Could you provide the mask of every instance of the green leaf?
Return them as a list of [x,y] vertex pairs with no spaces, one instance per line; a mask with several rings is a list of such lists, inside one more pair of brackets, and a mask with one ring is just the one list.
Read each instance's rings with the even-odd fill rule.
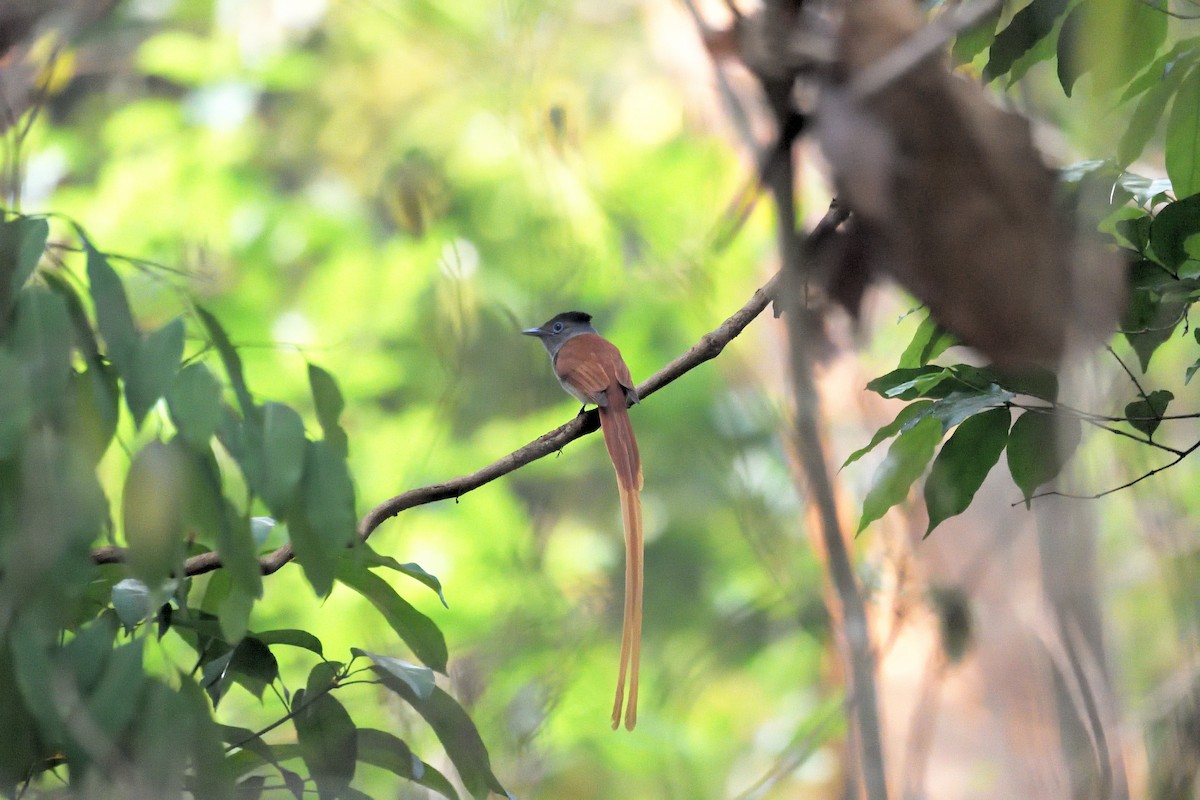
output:
[[129,697],[129,704],[136,708],[135,723],[124,744],[131,763],[137,764],[139,785],[146,796],[162,797],[177,794],[183,782],[188,757],[190,720],[185,721],[190,711],[179,694],[157,680],[149,680],[140,697]]
[[147,335],[139,342],[131,370],[125,375],[126,401],[135,422],[139,427],[148,411],[167,392],[180,368],[184,344],[184,326],[181,318],[176,318],[161,328]]
[[1091,65],[1080,51],[1084,49],[1080,41],[1086,29],[1086,19],[1089,6],[1093,5],[1095,1],[1083,0],[1068,13],[1061,25],[1057,43],[1057,76],[1066,97],[1071,97],[1074,84],[1082,75],[1091,69]]
[[353,542],[357,523],[355,512],[355,493],[351,477],[344,457],[328,441],[308,442],[303,476],[305,516],[319,531],[326,554],[333,558]]
[[934,401],[930,400],[920,400],[904,407],[891,422],[877,430],[868,444],[864,447],[851,453],[841,467],[844,468],[855,462],[871,451],[883,441],[916,424],[917,420],[927,415]]
[[[1195,363],[1186,370],[1185,379],[1185,385],[1189,384],[1191,380],[1197,371],[1200,371],[1200,358]],[[1198,344],[1200,344],[1200,327],[1194,330],[1194,335]]]
[[42,735],[38,728],[38,721],[29,710],[19,688],[10,648],[19,644],[11,639],[0,640],[0,708],[4,709],[4,724],[0,726],[0,793],[10,797],[17,797],[16,786],[38,771],[35,765],[45,762],[54,752],[42,742]]
[[401,777],[405,778],[453,800],[458,800],[458,795],[448,780],[438,771],[418,758],[404,741],[388,732],[367,728],[359,728],[358,733],[358,761],[387,770]]
[[319,597],[326,597],[331,590],[337,570],[336,564],[338,557],[327,552],[324,548],[320,533],[303,515],[294,513],[288,523],[289,540],[293,548],[296,560],[300,565],[308,582]]
[[[1167,196],[1171,189],[1170,181],[1165,178],[1150,178],[1126,171],[1118,174],[1115,180],[1116,186],[1129,193],[1138,204],[1144,206],[1152,206],[1167,202]],[[1124,199],[1119,202],[1114,201],[1109,204],[1113,209],[1124,203]],[[1120,192],[1110,191],[1110,196],[1119,197]]]
[[302,495],[288,518],[289,533],[296,557],[315,592],[322,596],[330,591],[337,568],[337,563],[353,540],[356,523],[354,512],[354,490],[345,462],[328,442],[308,442]]
[[276,764],[276,757],[272,749],[259,735],[247,728],[223,724],[218,724],[217,727],[222,741],[232,748],[242,749],[255,754],[264,764]]
[[338,580],[370,601],[421,662],[439,672],[445,674],[448,655],[444,637],[437,625],[398,595],[385,580],[366,569],[354,565],[350,559],[342,559],[337,572]]
[[92,296],[96,311],[98,327],[107,347],[108,356],[123,377],[128,381],[131,375],[140,340],[130,309],[123,285],[103,254],[98,251],[85,238],[84,242],[87,255],[87,271]]
[[176,568],[183,558],[184,503],[187,492],[188,465],[186,455],[176,446],[152,440],[135,456],[126,478],[123,496],[123,514],[125,538],[128,545],[129,565],[134,576],[150,587],[159,587]]
[[234,777],[228,767],[221,742],[220,730],[212,717],[211,709],[203,691],[188,675],[179,674],[179,693],[189,711],[185,716],[186,730],[191,734],[192,774],[191,792],[199,800],[218,800],[231,796]]
[[1005,403],[1015,397],[1012,393],[993,384],[982,391],[963,391],[955,392],[936,402],[929,415],[943,422],[943,433],[964,420],[985,410]]
[[956,343],[953,335],[939,325],[931,316],[927,316],[918,327],[914,334],[913,338],[900,358],[898,366],[902,368],[917,368],[926,366],[928,362]]
[[1027,411],[1017,418],[1010,431],[1007,452],[1008,465],[1015,484],[1021,489],[1028,509],[1031,504],[1031,497],[1038,488],[1058,475],[1064,465],[1077,448],[1082,434],[1081,423],[1078,419],[1070,417],[1057,417],[1044,413]]
[[1058,65],[1060,80],[1068,97],[1075,80],[1088,71],[1093,75],[1093,87],[1102,92],[1112,92],[1130,82],[1153,58],[1165,39],[1167,31],[1167,15],[1160,9],[1145,3],[1126,0],[1083,0],[1068,15],[1061,28],[1058,45]]
[[892,444],[884,460],[877,469],[872,479],[872,485],[864,501],[863,512],[857,532],[861,533],[870,523],[881,518],[888,509],[905,500],[912,484],[925,470],[943,433],[941,421],[926,416],[899,436]]
[[1159,68],[1158,79],[1141,94],[1118,144],[1116,157],[1118,166],[1124,167],[1130,164],[1139,157],[1154,134],[1170,100],[1174,97],[1187,71],[1183,68],[1174,68],[1168,63]]
[[263,481],[263,443],[260,408],[253,416],[243,419],[228,405],[222,404],[221,417],[216,434],[219,442],[224,448],[237,462],[250,489],[257,492]]
[[88,463],[94,465],[100,461],[114,437],[119,420],[119,407],[120,395],[116,370],[106,363],[96,359],[83,373],[70,372],[66,408],[68,437],[87,457]]
[[956,36],[952,49],[952,55],[955,62],[960,64],[972,61],[978,54],[991,45],[995,37],[996,28],[1000,18],[1001,10],[999,6],[995,12],[987,15],[975,25],[961,32]]
[[240,357],[220,323],[212,314],[198,304],[195,309],[208,335],[210,342],[216,347],[226,371],[228,378],[238,400],[243,416],[248,419],[255,416],[256,408],[245,381]]
[[1064,15],[1069,7],[1069,0],[1034,0],[1014,15],[1008,26],[997,34],[990,49],[989,60],[983,71],[983,79],[988,82],[1008,73],[1020,58],[1025,55],[1052,32],[1058,19]]
[[202,671],[202,685],[208,692],[215,706],[224,695],[230,682],[234,679],[261,700],[266,687],[278,678],[278,663],[266,645],[248,636],[240,641],[226,653],[204,664]]
[[[1050,370],[1039,367],[1026,367],[1019,370],[988,370],[984,373],[993,383],[1015,394],[1023,394],[1053,402],[1057,399],[1059,387],[1057,375]],[[965,373],[966,366],[956,371]]]
[[303,779],[295,773],[281,766],[281,751],[296,747],[292,745],[277,745],[273,747],[265,743],[261,737],[248,729],[229,725],[218,725],[221,740],[240,751],[239,755],[252,755],[251,763],[247,770],[257,768],[263,764],[270,764],[278,770],[287,788],[297,800],[302,800],[305,788]]
[[[1149,244],[1149,232],[1152,218],[1147,215],[1143,214],[1135,217],[1120,219],[1114,222],[1114,230],[1120,237],[1124,238],[1133,249],[1139,253],[1144,253]],[[1153,262],[1146,259],[1140,259],[1131,270],[1131,275],[1138,265],[1149,265],[1163,272],[1161,267]]]
[[1127,404],[1124,410],[1125,416],[1132,427],[1144,433],[1151,438],[1159,426],[1170,402],[1174,397],[1172,392],[1165,390],[1154,390],[1144,398]]
[[[87,693],[86,704],[90,718],[99,726],[101,732],[113,738],[125,728],[137,710],[136,704],[129,701],[135,697],[147,679],[143,669],[143,654],[145,639],[137,638],[127,644],[114,648],[99,679]],[[76,669],[81,668],[79,662],[75,662]]]
[[287,405],[270,401],[262,407],[262,473],[255,488],[275,517],[285,517],[287,510],[293,503],[305,466],[306,440],[303,423],[298,413]]
[[213,536],[225,570],[230,573],[234,585],[240,594],[251,600],[262,595],[261,568],[257,558],[257,549],[251,533],[249,521],[224,497],[220,469],[211,448],[207,442],[199,448],[189,449],[188,455],[192,468],[189,480],[189,492],[186,519],[192,531]]
[[288,629],[274,630],[251,634],[251,637],[266,645],[282,644],[309,650],[319,656],[323,656],[322,644],[316,636],[304,630]]
[[1147,370],[1151,359],[1157,348],[1171,337],[1185,315],[1187,303],[1179,301],[1164,301],[1157,292],[1139,289],[1131,292],[1126,312],[1121,321],[1122,332],[1137,356],[1143,373]]
[[1193,68],[1184,79],[1176,96],[1167,123],[1165,137],[1165,160],[1167,174],[1171,181],[1177,197],[1188,197],[1200,192],[1200,66]]
[[1007,442],[1010,419],[1009,408],[996,408],[968,418],[959,425],[935,458],[924,488],[924,495],[929,517],[926,537],[943,521],[964,511],[969,505],[987,475],[998,460]]
[[167,401],[172,421],[184,439],[195,447],[206,448],[221,419],[221,387],[207,367],[200,363],[193,363],[184,367],[176,376],[167,393]]
[[1150,231],[1150,244],[1158,261],[1173,271],[1178,269],[1188,258],[1185,244],[1187,239],[1200,231],[1200,193],[1176,201],[1162,208],[1152,221]]
[[365,542],[360,542],[354,549],[353,554],[366,567],[387,567],[413,578],[436,592],[444,607],[449,608],[448,604],[443,594],[442,586],[438,578],[425,570],[414,562],[401,563],[392,557],[380,554],[372,548]]
[[316,365],[308,363],[308,377],[317,415],[324,433],[324,438],[343,459],[348,455],[348,439],[339,422],[340,416],[344,408],[344,400],[335,380],[331,374]]
[[59,295],[39,286],[32,286],[23,290],[17,298],[15,310],[15,322],[11,335],[12,353],[20,359],[29,390],[43,405],[58,408],[64,400],[71,371],[71,354],[73,336],[66,303]]
[[327,692],[311,697],[309,692],[303,690],[296,692],[293,707],[296,711],[294,721],[301,755],[318,789],[318,796],[323,800],[336,797],[348,786],[354,775],[357,759],[357,731],[350,716],[340,702]]
[[[44,746],[52,752],[62,752],[67,740],[67,734],[58,711],[55,692],[46,677],[63,671],[50,657],[51,644],[48,631],[43,630],[30,613],[17,618],[8,635],[0,644],[6,648],[11,660],[14,683],[30,715],[36,719],[36,728]],[[96,647],[97,657],[106,659],[112,648]],[[85,627],[77,634],[76,640],[89,628]],[[97,663],[94,668],[98,671],[103,663]]]
[[339,662],[327,661],[322,661],[311,667],[306,683],[306,691],[312,696],[328,691],[336,687],[340,679],[340,674],[344,665]]
[[913,400],[940,384],[945,378],[950,377],[950,373],[946,368],[934,365],[920,367],[896,369],[869,382],[865,388],[887,398],[895,398],[905,400]]
[[71,284],[58,271],[46,271],[41,276],[46,285],[65,302],[75,335],[76,345],[90,365],[98,362],[100,357],[99,346],[86,311],[79,296]]
[[20,291],[33,273],[43,253],[49,232],[48,221],[44,218],[36,218],[17,215],[8,220],[0,220],[0,280],[3,284],[0,288],[0,298],[5,302],[0,308],[0,320],[10,312],[12,300]]
[[1123,105],[1132,99],[1143,95],[1172,74],[1178,71],[1182,74],[1194,63],[1196,54],[1200,52],[1200,37],[1192,37],[1180,40],[1166,53],[1158,57],[1129,84],[1118,101],[1118,105]]
[[491,770],[490,761],[486,748],[474,724],[466,713],[453,698],[437,686],[426,699],[419,697],[406,682],[382,670],[379,674],[381,682],[407,702],[428,722],[442,744],[455,767],[463,784],[473,797],[482,800],[493,791],[503,795],[508,794]]
[[265,789],[267,777],[262,775],[252,775],[236,783],[235,792],[235,797],[239,800],[259,800],[262,796]]
[[248,631],[249,617],[254,605],[254,596],[232,582],[228,591],[221,599],[217,606],[218,621],[221,633],[226,641],[237,641],[244,637]]
[[77,631],[75,637],[63,647],[60,656],[65,665],[70,666],[76,686],[86,695],[99,683],[110,658],[115,644],[118,628],[109,618],[99,617],[94,621],[85,625]]
[[17,453],[20,443],[33,416],[33,402],[22,366],[21,361],[4,348],[0,347],[0,375],[6,376],[0,382],[0,461],[11,458]]
[[435,678],[432,670],[394,657],[377,654],[361,650],[353,647],[351,651],[355,656],[364,656],[370,659],[376,667],[407,683],[417,696],[424,699],[429,697],[435,685]]

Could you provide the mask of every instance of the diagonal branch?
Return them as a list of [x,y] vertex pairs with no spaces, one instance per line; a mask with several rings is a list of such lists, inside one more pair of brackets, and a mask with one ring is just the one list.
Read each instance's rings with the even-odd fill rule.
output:
[[[456,499],[531,462],[558,451],[571,442],[598,429],[598,414],[593,410],[577,417],[479,470],[440,483],[413,489],[384,501],[367,513],[358,523],[357,539],[364,542],[382,522],[408,509],[441,500]],[[774,299],[779,281],[778,273],[755,292],[744,305],[680,356],[668,363],[637,387],[639,395],[643,400],[703,363],[717,357]],[[834,231],[846,215],[834,205],[809,236],[806,245],[812,249]],[[208,552],[186,559],[183,574],[190,576],[206,573],[221,568],[223,564],[218,553]],[[290,543],[258,558],[262,574],[268,575],[278,571],[295,556]],[[92,549],[92,561],[97,564],[124,563],[127,559],[125,547],[106,546]]]

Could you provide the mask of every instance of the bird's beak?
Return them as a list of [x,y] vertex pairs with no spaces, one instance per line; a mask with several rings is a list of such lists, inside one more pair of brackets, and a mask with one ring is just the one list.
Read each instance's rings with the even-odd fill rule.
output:
[[540,337],[544,335],[544,331],[539,328],[529,328],[531,329],[526,329],[520,332],[524,335],[527,335]]

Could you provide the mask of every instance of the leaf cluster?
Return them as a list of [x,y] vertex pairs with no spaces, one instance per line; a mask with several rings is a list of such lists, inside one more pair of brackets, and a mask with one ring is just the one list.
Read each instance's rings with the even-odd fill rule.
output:
[[[1179,38],[1169,45],[1167,14],[1153,4],[1058,0],[1034,0],[1010,15],[1000,12],[957,37],[953,50],[958,61],[980,63],[984,79],[1013,86],[1038,62],[1053,61],[1062,91],[1070,98],[1083,76],[1090,76],[1090,89],[1128,123],[1112,158],[1078,164],[1060,171],[1062,194],[1085,228],[1093,226],[1128,260],[1128,301],[1119,329],[1145,375],[1157,350],[1187,327],[1188,313],[1200,295],[1200,237],[1200,114],[1200,38]],[[1148,389],[1113,351],[1129,378],[1135,395],[1107,416],[1060,406],[1054,375],[1039,371],[1018,376],[959,364],[944,367],[928,363],[955,342],[930,319],[922,323],[896,369],[867,385],[882,396],[910,401],[893,422],[879,430],[868,445],[846,459],[850,464],[886,439],[896,437],[867,494],[860,529],[906,498],[913,483],[929,470],[924,489],[930,532],[942,521],[966,510],[983,480],[1002,454],[1027,506],[1040,488],[1057,476],[1078,445],[1084,423],[1108,429],[1175,455],[1176,462],[1191,452],[1160,446],[1152,439],[1165,419],[1192,417],[1167,414],[1176,394],[1167,389]],[[1127,171],[1155,139],[1161,127],[1167,180],[1151,180]],[[1182,377],[1186,385],[1200,368],[1200,353]]]
[[[445,673],[448,655],[442,631],[374,570],[397,572],[430,588],[445,603],[438,579],[417,566],[380,555],[356,539],[355,488],[346,461],[350,442],[339,421],[344,403],[334,376],[312,363],[307,373],[320,438],[310,437],[300,412],[285,403],[255,399],[237,348],[214,315],[198,305],[151,330],[140,326],[131,309],[125,281],[79,225],[68,225],[80,246],[49,244],[50,219],[5,213],[0,221],[0,509],[0,792],[12,797],[54,773],[82,795],[172,796],[185,789],[197,797],[258,797],[276,774],[292,796],[362,797],[352,785],[358,763],[375,765],[446,796],[458,797],[450,781],[390,732],[358,727],[337,696],[354,684],[379,684],[413,709],[439,738],[472,797],[503,792],[475,726],[454,699],[435,684],[434,672]],[[265,591],[259,553],[280,533],[318,597],[340,583],[368,600],[417,660],[353,650],[347,663],[328,660],[318,637],[301,629],[249,632],[250,613]],[[285,716],[257,733],[214,721],[221,702],[236,685],[262,701],[269,688],[284,704]],[[303,688],[289,692],[275,649],[299,648],[315,659]],[[219,571],[203,576],[189,574],[186,561],[208,554]],[[100,564],[92,549],[104,541],[116,546],[119,564]],[[296,744],[274,742],[267,734],[288,723]]]

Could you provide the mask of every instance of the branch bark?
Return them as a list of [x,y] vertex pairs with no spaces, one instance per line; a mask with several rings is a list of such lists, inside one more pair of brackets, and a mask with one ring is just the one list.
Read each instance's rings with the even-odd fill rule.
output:
[[[844,655],[850,675],[854,729],[863,786],[868,800],[887,800],[887,789],[875,677],[875,660],[865,608],[838,516],[835,497],[820,432],[818,395],[814,384],[812,341],[814,326],[808,323],[812,312],[801,302],[805,294],[805,246],[797,237],[792,193],[793,169],[790,157],[785,167],[767,179],[778,207],[778,231],[783,267],[784,290],[781,299],[787,318],[796,413],[794,429],[795,444],[811,495],[817,507],[822,539],[826,550],[829,571],[841,610]],[[835,204],[828,213],[838,213]]]
[[[359,541],[365,541],[384,521],[410,508],[446,499],[456,499],[535,460],[559,451],[569,443],[599,428],[598,415],[594,409],[540,436],[535,440],[474,472],[440,483],[412,489],[382,502],[362,517],[355,532]],[[701,337],[695,345],[667,364],[638,386],[638,393],[643,400],[701,364],[714,358],[756,318],[774,298],[780,278],[777,274],[755,292],[749,300],[715,329]],[[208,552],[186,559],[183,573],[191,577],[221,568],[223,564],[218,553]],[[262,573],[267,576],[277,571],[295,557],[291,545],[286,544],[258,558]],[[92,550],[92,561],[97,564],[124,563],[127,559],[125,547],[105,546]],[[831,214],[811,233],[810,242],[814,246],[819,239],[830,234],[844,216],[831,209]]]

